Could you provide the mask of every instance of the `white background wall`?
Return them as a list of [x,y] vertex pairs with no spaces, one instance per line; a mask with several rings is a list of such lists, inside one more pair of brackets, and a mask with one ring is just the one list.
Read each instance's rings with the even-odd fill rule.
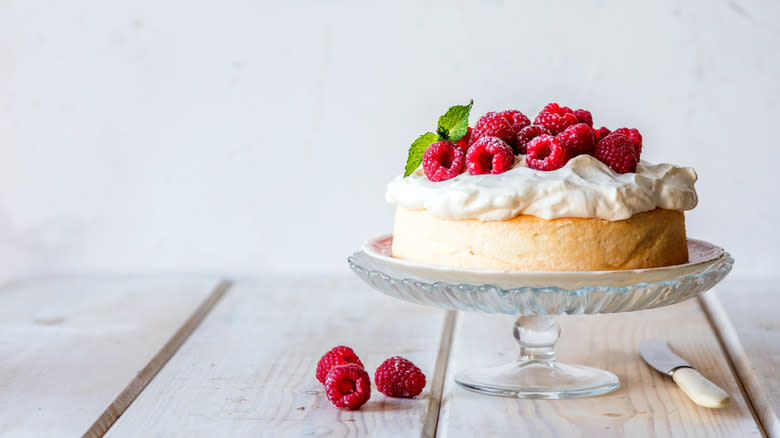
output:
[[508,108],[522,109],[531,116],[549,101],[591,109],[598,125],[639,127],[645,139],[643,158],[695,166],[699,174],[700,206],[688,215],[689,235],[721,244],[736,256],[735,275],[772,275],[780,263],[778,173],[780,113],[780,4],[772,1],[512,2],[441,1],[420,8],[415,3],[211,1],[0,1],[0,279],[58,272],[126,272],[205,271],[238,274],[270,272],[345,273],[345,257],[367,238],[391,230],[393,208],[383,201],[385,183],[403,168],[407,146],[418,134],[432,128],[439,114],[450,105],[475,99],[475,113]]

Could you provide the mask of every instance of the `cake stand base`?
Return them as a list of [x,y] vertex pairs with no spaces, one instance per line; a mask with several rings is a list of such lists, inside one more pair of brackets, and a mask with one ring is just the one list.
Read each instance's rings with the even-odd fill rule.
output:
[[556,360],[553,347],[559,336],[560,330],[556,316],[536,316],[532,315],[519,317],[515,324],[514,335],[521,347],[521,354],[517,361],[500,366],[468,370],[457,375],[455,379],[458,384],[469,390],[487,395],[524,398],[559,399],[594,396],[614,391],[619,385],[618,377],[610,372],[585,366],[564,364]]
[[520,361],[495,367],[470,370],[458,374],[455,379],[458,384],[469,390],[483,394],[508,397],[547,399],[562,399],[594,396],[611,392],[619,386],[618,377],[607,371],[583,366],[531,360],[532,361]]

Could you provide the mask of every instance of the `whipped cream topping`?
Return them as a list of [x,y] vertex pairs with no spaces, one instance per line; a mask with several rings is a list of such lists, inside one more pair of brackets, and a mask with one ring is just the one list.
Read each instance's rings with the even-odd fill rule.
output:
[[658,164],[640,161],[635,173],[618,174],[603,163],[589,155],[581,155],[572,159],[563,167],[554,171],[540,171],[527,168],[524,155],[516,157],[513,169],[501,174],[471,175],[466,172],[450,180],[435,182],[428,180],[421,167],[406,178],[399,176],[389,183],[386,194],[387,201],[411,209],[425,209],[435,216],[453,219],[505,220],[523,214],[549,219],[564,217],[599,218],[610,220],[624,220],[637,213],[658,208],[673,210],[691,210],[698,202],[694,186],[697,176],[693,168],[676,166],[668,163]]

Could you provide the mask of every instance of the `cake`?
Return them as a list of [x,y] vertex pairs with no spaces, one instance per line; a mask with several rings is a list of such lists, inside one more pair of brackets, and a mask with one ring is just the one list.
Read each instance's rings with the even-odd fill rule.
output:
[[641,160],[642,137],[637,130],[624,128],[611,132],[605,128],[593,129],[590,113],[550,104],[536,118],[533,125],[519,110],[485,114],[473,129],[464,126],[463,117],[467,120],[471,105],[461,107],[460,124],[456,129],[442,115],[436,135],[428,135],[428,140],[410,150],[406,174],[391,181],[386,192],[387,201],[396,204],[392,249],[393,257],[417,262],[465,268],[542,271],[590,271],[650,268],[687,263],[688,255],[684,211],[694,208],[698,202],[694,186],[697,176],[693,169],[666,163],[654,164]]

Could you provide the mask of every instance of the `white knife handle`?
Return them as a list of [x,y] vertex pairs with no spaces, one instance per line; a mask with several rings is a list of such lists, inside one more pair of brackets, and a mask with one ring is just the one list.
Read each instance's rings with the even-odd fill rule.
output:
[[688,367],[682,367],[673,371],[672,377],[675,382],[684,392],[688,397],[698,405],[710,408],[720,408],[726,406],[730,401],[727,393],[722,389],[704,377],[695,369]]

